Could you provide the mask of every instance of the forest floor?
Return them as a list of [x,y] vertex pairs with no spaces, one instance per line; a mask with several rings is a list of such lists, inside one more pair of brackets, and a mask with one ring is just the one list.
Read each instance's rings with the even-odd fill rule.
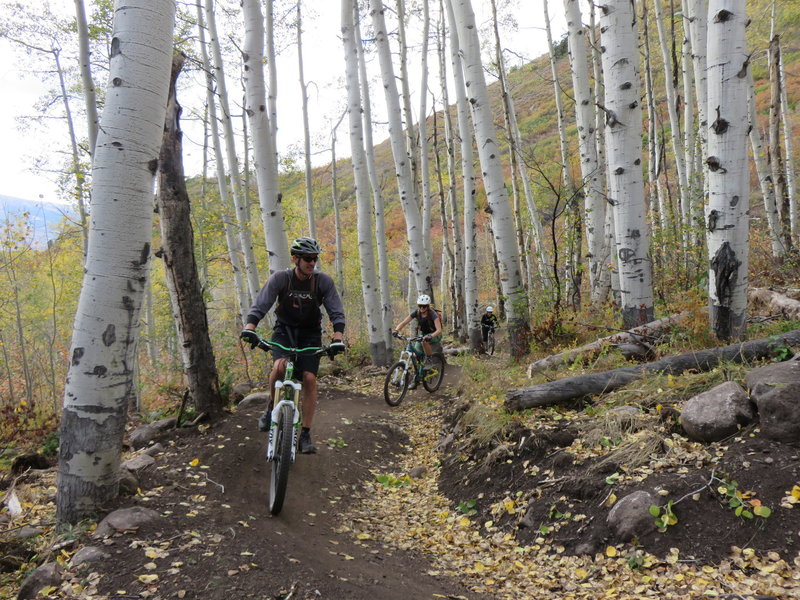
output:
[[[585,419],[548,411],[508,418],[498,429],[476,411],[474,381],[453,364],[438,393],[412,391],[399,408],[389,408],[382,399],[383,374],[378,368],[322,381],[314,433],[317,455],[300,455],[292,468],[286,504],[278,517],[269,516],[267,505],[267,466],[263,459],[264,436],[255,427],[261,407],[238,409],[213,426],[167,432],[161,442],[167,448],[141,475],[140,493],[109,508],[138,505],[154,509],[163,517],[135,531],[116,534],[100,543],[84,535],[60,552],[63,563],[82,545],[98,545],[112,557],[85,570],[69,570],[62,587],[48,590],[51,598],[200,598],[212,600],[264,599],[551,598],[653,598],[748,597],[800,598],[800,509],[791,490],[800,483],[800,448],[764,442],[755,428],[712,448],[689,443],[672,432],[666,419],[627,428],[618,439],[601,437],[595,452]],[[614,540],[605,524],[610,505],[627,492],[645,487],[659,490],[665,503],[672,498],[678,522],[630,544]],[[769,518],[742,519],[724,504],[712,475],[731,482],[773,510]],[[41,524],[53,498],[52,471],[33,471],[16,485]],[[648,457],[638,466],[607,459],[632,435]],[[0,555],[10,555],[17,545],[0,536]],[[489,363],[501,368],[505,359],[493,356]],[[646,437],[657,430],[658,444]],[[47,557],[42,551],[28,566]]]

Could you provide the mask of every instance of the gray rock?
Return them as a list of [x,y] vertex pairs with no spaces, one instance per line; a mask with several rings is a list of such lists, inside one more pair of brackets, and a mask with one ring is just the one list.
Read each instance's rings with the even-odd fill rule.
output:
[[656,530],[654,519],[649,511],[651,505],[657,504],[656,497],[648,492],[640,490],[632,493],[619,500],[610,511],[607,519],[607,523],[614,534],[621,542],[631,541],[634,537],[641,537]]
[[154,428],[160,432],[169,429],[175,428],[177,421],[177,417],[170,417],[151,422],[149,426]]
[[155,459],[151,456],[147,454],[140,454],[130,459],[125,461],[121,464],[121,468],[126,469],[133,472],[137,472],[155,463]]
[[131,496],[136,494],[140,484],[138,479],[134,473],[127,468],[121,467],[119,473],[119,496]]
[[163,445],[159,443],[155,443],[144,450],[143,453],[150,456],[154,456],[158,454],[163,453],[165,449]]
[[11,535],[12,538],[19,540],[29,539],[41,535],[43,532],[43,530],[38,528],[27,525],[25,525],[14,531]]
[[422,466],[416,466],[409,471],[409,477],[413,479],[418,479],[425,476],[427,472],[426,467]]
[[150,424],[142,425],[134,429],[129,435],[129,443],[131,447],[137,450],[148,446],[160,432],[158,429]]
[[779,385],[758,396],[756,402],[759,414],[762,434],[768,438],[776,441],[790,443],[800,442],[800,382]]
[[100,548],[93,546],[86,546],[77,551],[73,556],[70,562],[70,567],[75,568],[83,565],[87,565],[93,563],[101,562],[110,558],[110,554]]
[[243,383],[238,383],[233,386],[232,387],[229,394],[231,402],[237,404],[247,395],[252,391],[254,386],[250,383],[242,382]]
[[270,400],[271,393],[265,391],[251,393],[244,397],[238,404],[239,407],[245,407],[254,406],[266,408]]
[[759,396],[769,392],[773,388],[781,384],[796,383],[800,383],[800,354],[791,359],[751,370],[745,377],[747,387],[750,393],[751,398],[755,403]]
[[57,563],[46,563],[35,569],[25,580],[18,591],[17,600],[30,600],[36,598],[40,590],[48,586],[60,586],[62,579],[62,572]]
[[102,520],[93,534],[92,537],[96,539],[108,536],[116,532],[135,531],[142,525],[152,522],[160,517],[159,513],[153,510],[137,506],[128,508],[116,510],[108,515]]
[[736,382],[725,382],[690,399],[686,402],[681,413],[681,423],[688,437],[693,440],[705,442],[713,442],[721,440],[737,432],[740,426],[748,424],[754,420],[756,416],[752,406],[744,390]]

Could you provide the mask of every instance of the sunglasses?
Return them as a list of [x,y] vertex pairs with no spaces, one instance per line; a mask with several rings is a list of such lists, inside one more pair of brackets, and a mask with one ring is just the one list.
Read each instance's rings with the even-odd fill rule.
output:
[[314,256],[302,255],[299,257],[304,261],[308,263],[312,263],[317,262],[318,258],[318,256]]
[[428,305],[418,305],[418,308],[422,309],[426,309],[430,306]]

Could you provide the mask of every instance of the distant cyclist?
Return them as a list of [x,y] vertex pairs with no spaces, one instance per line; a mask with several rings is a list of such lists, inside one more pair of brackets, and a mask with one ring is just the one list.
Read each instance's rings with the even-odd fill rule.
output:
[[[240,336],[254,347],[259,341],[254,329],[277,301],[275,313],[276,321],[271,340],[287,347],[321,347],[322,329],[322,314],[320,306],[324,306],[332,324],[333,331],[331,348],[335,351],[344,351],[343,334],[345,327],[345,316],[342,302],[331,277],[315,269],[321,249],[316,240],[308,237],[295,239],[291,246],[291,256],[295,267],[273,273],[259,293],[247,316],[245,327]],[[296,373],[302,377],[303,402],[302,409],[303,422],[299,443],[300,452],[305,454],[317,452],[310,435],[317,402],[317,374],[321,356],[300,355],[295,364]],[[278,348],[272,347],[274,362],[269,378],[270,390],[274,390],[274,385],[277,380],[284,377],[288,353]],[[259,420],[259,430],[268,431],[270,423],[270,405]]]
[[[431,308],[431,298],[426,294],[421,294],[417,300],[418,308],[397,325],[394,330],[393,335],[397,335],[407,324],[416,319],[419,333],[423,336],[422,343],[417,342],[417,353],[423,352],[428,358],[433,352],[431,342],[436,343],[440,343],[442,336],[442,327],[441,320],[437,312]],[[416,388],[418,382],[414,381],[409,387],[412,389]]]
[[493,310],[493,306],[487,306],[484,313],[481,318],[482,339],[484,344],[487,344],[489,331],[496,329],[499,325],[499,321]]

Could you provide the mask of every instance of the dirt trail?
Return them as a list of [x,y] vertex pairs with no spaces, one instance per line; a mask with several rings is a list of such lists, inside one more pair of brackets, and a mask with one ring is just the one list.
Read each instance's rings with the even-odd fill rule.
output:
[[[268,467],[262,458],[265,434],[258,433],[255,422],[262,407],[244,408],[202,433],[183,431],[142,477],[144,497],[133,501],[168,516],[137,532],[116,535],[107,548],[113,556],[97,570],[102,574],[97,591],[110,597],[140,597],[143,592],[154,598],[202,598],[208,600],[232,600],[242,598],[326,598],[333,599],[486,598],[471,593],[457,581],[427,574],[430,568],[427,558],[391,548],[375,540],[359,540],[350,533],[341,517],[359,483],[372,476],[370,469],[389,472],[394,455],[408,451],[404,434],[396,425],[398,414],[378,397],[329,388],[323,382],[313,435],[319,452],[315,455],[300,455],[291,472],[286,502],[280,516],[270,517],[266,504]],[[411,403],[428,394],[421,389],[411,393],[406,401]],[[142,583],[140,575],[159,575],[155,583]],[[443,398],[451,373],[437,397]]]

